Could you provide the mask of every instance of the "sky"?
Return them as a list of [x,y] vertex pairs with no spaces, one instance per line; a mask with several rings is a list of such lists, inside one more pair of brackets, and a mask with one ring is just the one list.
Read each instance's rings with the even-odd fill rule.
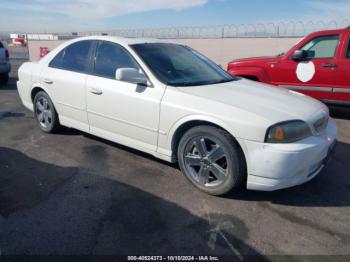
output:
[[335,19],[341,21],[345,19],[350,20],[350,0],[217,0],[0,0],[0,32],[16,31],[29,32],[65,32],[99,30],[108,30],[128,28],[157,28],[179,26],[197,26],[251,23],[286,21],[329,20]]

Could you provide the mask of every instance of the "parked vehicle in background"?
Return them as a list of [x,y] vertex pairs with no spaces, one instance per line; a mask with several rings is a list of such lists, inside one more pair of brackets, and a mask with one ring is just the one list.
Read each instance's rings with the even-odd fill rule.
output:
[[39,57],[42,58],[47,55],[50,51],[49,51],[48,47],[40,47]]
[[280,86],[303,93],[330,104],[350,105],[350,28],[345,29],[322,31],[314,33],[303,39],[288,52],[274,57],[269,57],[238,59],[229,63],[227,70],[232,75],[241,76],[253,80]]
[[11,65],[9,59],[9,53],[8,51],[2,43],[0,41],[0,84],[7,84],[7,83],[9,79],[9,74],[11,70]]
[[24,63],[19,70],[18,92],[24,105],[33,112],[39,127],[45,132],[55,132],[62,124],[143,151],[170,162],[178,162],[183,172],[192,184],[206,193],[216,195],[224,194],[235,188],[245,185],[248,189],[269,191],[298,185],[314,178],[323,168],[335,142],[336,130],[335,122],[330,118],[327,107],[318,101],[300,94],[231,76],[216,64],[189,47],[158,40],[127,39],[103,36],[74,39],[67,42],[49,53],[37,63]]

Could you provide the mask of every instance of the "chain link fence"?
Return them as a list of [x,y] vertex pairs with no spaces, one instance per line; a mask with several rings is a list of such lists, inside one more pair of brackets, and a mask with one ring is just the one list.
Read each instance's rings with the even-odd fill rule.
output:
[[[307,35],[312,32],[329,29],[344,28],[350,26],[350,20],[345,20],[339,21],[334,20],[330,21],[309,21],[305,22],[301,21],[276,22],[251,24],[235,24],[215,26],[172,27],[164,28],[123,29],[108,31],[101,31],[79,32],[75,33],[76,36],[99,35],[107,35],[129,37],[166,38],[164,39],[203,38],[233,38],[256,37],[302,37]],[[61,34],[60,38],[71,37],[72,33],[70,34]]]
[[[307,35],[312,32],[329,29],[344,28],[350,26],[350,20],[347,19],[340,21],[333,20],[329,21],[295,21],[277,22],[248,24],[233,24],[214,26],[202,26],[180,27],[154,28],[128,29],[122,29],[102,31],[68,32],[64,33],[54,33],[61,39],[69,39],[81,36],[98,35],[107,35],[127,37],[161,38],[168,39],[182,39],[189,38],[193,39],[210,38],[227,38],[270,37],[302,37]],[[5,39],[9,37],[8,34],[0,32],[0,39]]]

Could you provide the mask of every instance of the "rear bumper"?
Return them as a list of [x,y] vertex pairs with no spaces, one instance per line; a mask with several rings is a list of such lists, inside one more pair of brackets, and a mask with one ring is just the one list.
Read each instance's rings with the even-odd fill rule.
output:
[[9,73],[11,70],[11,66],[10,62],[0,62],[0,73]]
[[314,136],[292,144],[267,144],[247,141],[246,145],[249,156],[247,188],[251,190],[268,191],[272,191],[280,189],[287,188],[302,184],[316,177],[326,165],[336,143],[336,135],[337,129],[334,120],[331,119],[324,133],[319,136]]
[[30,110],[33,111],[33,105],[30,94],[29,89],[21,81],[17,81],[17,89],[22,102],[25,107]]

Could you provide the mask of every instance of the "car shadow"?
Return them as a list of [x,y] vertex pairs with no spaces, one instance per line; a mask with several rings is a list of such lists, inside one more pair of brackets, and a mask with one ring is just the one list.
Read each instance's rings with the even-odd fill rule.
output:
[[95,136],[88,133],[82,133],[84,136],[88,138],[93,140],[98,141],[107,145],[117,148],[121,150],[124,150],[140,157],[145,158],[151,161],[154,161],[158,163],[164,164],[170,167],[180,170],[180,169],[177,163],[170,163],[161,159],[157,158],[152,155],[123,145],[113,142],[109,140],[104,139],[100,137]]
[[8,112],[1,112],[0,110],[0,120],[6,118],[13,118],[24,117],[25,115],[24,113],[20,113]]
[[334,118],[348,120],[350,120],[350,106],[346,107],[347,106],[329,106],[330,111],[330,115]]
[[[256,250],[247,244],[248,230],[243,221],[235,217],[213,213],[206,214],[205,218],[196,216],[178,205],[134,187],[97,174],[93,167],[88,164],[94,156],[94,152],[87,151],[79,167],[65,167],[39,161],[13,149],[0,147],[0,242],[2,259],[9,255],[36,255],[40,254],[57,255],[113,255],[128,255],[210,255],[219,256],[220,261],[242,261],[246,256],[258,258],[265,262],[264,257]],[[127,260],[124,257],[113,261]]]
[[[350,163],[348,160],[350,149],[350,144],[338,141],[337,146],[329,163],[317,177],[305,184],[286,189],[270,192],[252,191],[244,189],[238,190],[228,194],[222,197],[228,199],[250,201],[268,201],[272,203],[289,206],[329,207],[350,206],[350,194],[348,193],[350,189]],[[140,157],[163,164],[178,170],[180,169],[177,163],[171,163],[161,160],[143,152],[88,134],[84,133],[86,137],[106,144],[119,149],[124,150]]]
[[17,84],[16,86],[17,78],[11,78],[11,76],[7,84],[1,85],[0,86],[0,91],[3,90],[17,90]]

